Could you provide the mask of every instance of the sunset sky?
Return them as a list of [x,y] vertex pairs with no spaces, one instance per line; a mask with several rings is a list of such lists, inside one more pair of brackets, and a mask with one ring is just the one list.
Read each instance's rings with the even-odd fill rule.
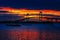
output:
[[[30,39],[30,40],[60,40],[60,23],[57,23],[57,21],[56,20],[53,20],[53,23],[48,23],[48,22],[45,23],[21,23],[18,21],[19,23],[0,23],[0,40],[21,40],[24,39],[27,40]],[[41,10],[43,12],[43,14],[46,14],[46,15],[49,14],[48,16],[51,17],[51,16],[49,16],[49,15],[53,15],[55,17],[55,15],[59,16],[60,19],[60,0],[0,0],[0,10],[2,6],[2,10],[4,10],[7,11],[6,16],[5,13],[2,12],[2,13],[0,13],[0,21],[2,21],[2,20],[5,21],[5,20],[11,20],[12,19],[12,20],[20,19],[21,17],[20,16],[21,14],[29,13],[29,14],[32,14],[33,13],[33,14],[36,14],[36,13],[39,14]],[[39,15],[38,16],[35,15],[33,16],[33,15],[32,16],[24,16],[25,18],[29,18],[29,17],[37,17],[38,18]],[[48,21],[46,19],[47,16],[43,18],[41,20],[43,20],[43,21]],[[33,18],[31,20],[33,20],[34,22],[35,18],[34,18],[34,21]],[[58,20],[58,22],[60,22],[60,20]],[[16,16],[15,14],[17,14]],[[19,15],[18,17],[17,15]],[[49,19],[47,18],[47,19]],[[52,22],[52,20],[51,21]],[[31,9],[31,10],[30,10]],[[40,18],[40,17],[39,18]],[[25,20],[25,19],[24,19]],[[39,20],[39,19],[38,19]],[[27,20],[28,21],[28,20]],[[50,21],[50,20],[49,20]],[[39,22],[39,21],[38,21]],[[55,23],[56,22],[56,23]]]

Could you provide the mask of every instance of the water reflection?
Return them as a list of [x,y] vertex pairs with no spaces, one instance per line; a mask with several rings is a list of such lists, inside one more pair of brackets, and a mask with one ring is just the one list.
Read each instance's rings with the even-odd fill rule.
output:
[[51,24],[52,23],[48,24],[44,23],[45,24],[41,23],[23,23],[19,24],[22,25],[18,27],[8,26],[4,24],[0,24],[0,40],[60,40],[60,27],[56,27]]
[[58,31],[57,33],[49,31],[50,32],[44,31],[42,31],[40,32],[36,30],[29,30],[23,29],[25,30],[5,30],[1,31],[0,29],[1,34],[0,32],[0,40],[59,40],[60,38],[60,33]]

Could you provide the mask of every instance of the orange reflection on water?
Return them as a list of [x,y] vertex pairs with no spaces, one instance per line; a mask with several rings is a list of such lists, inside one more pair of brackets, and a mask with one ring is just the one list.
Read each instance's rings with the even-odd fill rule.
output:
[[9,39],[13,40],[11,39],[16,40],[38,40],[39,38],[39,32],[37,31],[26,30],[22,31],[17,30],[13,31],[14,30],[10,31],[9,32]]
[[[29,31],[27,30],[22,31],[16,30],[10,30],[8,33],[8,37],[9,35],[8,39],[13,40],[53,40],[60,38],[60,36],[59,36],[55,34],[59,34],[54,32],[48,31],[50,32],[44,32],[46,31],[39,32],[35,30],[36,31],[30,30]],[[59,38],[57,38],[57,37],[58,37]]]
[[0,30],[0,39],[3,40],[60,40],[60,32],[56,31],[58,32],[50,31],[45,31],[47,30],[42,31],[32,30],[23,29],[25,30]]

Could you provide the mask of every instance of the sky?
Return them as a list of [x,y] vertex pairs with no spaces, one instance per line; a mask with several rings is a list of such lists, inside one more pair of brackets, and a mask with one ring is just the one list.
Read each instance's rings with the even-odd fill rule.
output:
[[49,9],[56,10],[60,10],[60,0],[0,0],[0,7],[4,6],[5,7],[17,8],[21,8],[34,9]]
[[51,9],[56,10],[60,10],[60,0],[0,0],[0,7],[4,6],[7,7],[17,8],[21,8],[34,9]]
[[[0,7],[6,7],[17,8],[21,8],[34,9],[49,9],[56,10],[60,10],[60,0],[0,0]],[[50,31],[48,32],[52,31],[53,33],[53,30],[56,34],[58,32],[59,35],[60,31],[60,23],[56,23],[48,24],[28,24],[30,25],[26,24],[22,24],[21,22],[21,26],[17,27],[12,26],[14,27],[10,26],[9,26],[5,24],[0,24],[0,33],[2,29],[3,30],[9,30],[12,29],[10,30],[14,29],[12,30],[19,29],[33,29],[34,30],[35,29],[40,31],[40,30],[44,31],[42,30],[47,31]],[[7,38],[5,34],[1,34],[3,36],[1,37],[0,35],[0,39],[6,40],[4,39]],[[1,18],[3,19],[3,17],[0,17]],[[56,39],[58,39],[57,37]],[[47,30],[45,30],[45,29],[46,29]],[[7,31],[5,31],[5,32],[6,32]],[[4,32],[3,31],[3,33],[4,33]],[[53,35],[53,34],[52,33],[52,35]],[[5,35],[5,38],[4,36]],[[58,36],[58,35],[57,34],[57,36]],[[54,37],[53,36],[53,38],[54,38]],[[59,36],[59,38],[60,38],[60,37]]]

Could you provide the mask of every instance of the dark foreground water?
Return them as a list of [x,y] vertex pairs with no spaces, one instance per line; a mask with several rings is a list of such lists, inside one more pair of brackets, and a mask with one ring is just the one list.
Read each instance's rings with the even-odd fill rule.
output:
[[21,26],[8,26],[5,24],[0,24],[0,40],[60,40],[60,23],[20,23],[19,25]]

